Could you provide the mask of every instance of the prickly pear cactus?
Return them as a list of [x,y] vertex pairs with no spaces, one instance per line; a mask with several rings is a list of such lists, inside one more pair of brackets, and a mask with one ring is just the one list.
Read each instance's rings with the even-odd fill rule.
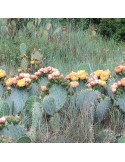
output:
[[31,129],[30,127],[31,132],[30,136],[33,141],[36,141],[37,137],[37,132],[40,132],[41,136],[44,135],[42,136],[46,135],[47,132],[46,125],[44,117],[44,112],[42,104],[38,102],[34,102],[32,112],[32,120]]
[[90,119],[90,123],[93,123],[94,121],[95,113],[96,103],[98,102],[98,98],[100,98],[100,94],[101,96],[100,92],[91,90],[82,90],[84,91],[80,91],[79,93],[74,94],[74,96],[72,96],[70,102],[71,102],[71,106],[73,109],[75,113],[79,113],[79,112],[83,113],[88,114],[88,115]]
[[22,89],[20,90],[16,88],[13,88],[11,92],[12,93],[8,95],[6,99],[7,102],[11,109],[12,107],[13,111],[13,114],[17,114],[21,112],[22,111],[29,96],[29,94],[27,90],[26,89]]
[[0,98],[0,117],[9,115],[10,111],[10,109],[8,105],[4,100]]
[[32,123],[32,111],[34,103],[37,102],[38,103],[39,102],[40,104],[41,101],[39,97],[35,96],[30,96],[32,97],[29,97],[25,104],[23,112],[23,116],[22,123],[24,123],[25,127],[27,128],[31,127]]
[[1,130],[0,131],[0,135],[3,135],[7,138],[11,137],[13,142],[15,143],[18,142],[19,139],[25,136],[26,136],[27,131],[26,133],[26,131],[22,126],[18,125],[9,125],[5,127]]
[[117,103],[120,109],[125,113],[125,91],[120,98],[119,96],[118,100],[117,98]]
[[35,53],[31,55],[31,60],[37,60],[41,61],[42,59],[42,54],[39,53],[39,51],[35,51]]
[[80,93],[73,94],[75,95],[71,98],[72,102],[72,107],[73,105],[74,109],[82,111],[86,111],[86,109],[88,109],[92,106],[94,106],[93,109],[96,105],[96,103],[98,99],[99,96],[100,98],[100,92],[91,90],[84,90],[82,91],[78,92]]
[[49,95],[47,96],[45,96],[43,100],[43,107],[46,113],[50,115],[54,115],[54,114],[56,111],[56,106],[54,98]]
[[54,113],[59,111],[64,105],[66,101],[67,97],[67,94],[66,89],[59,85],[55,84],[51,87],[50,92],[50,94],[43,99],[43,107],[46,113],[50,114],[48,115],[53,115]]
[[34,102],[32,112],[32,122],[31,129],[36,129],[40,130],[41,129],[41,125],[45,124],[43,122],[42,124],[43,118],[44,111],[42,106],[41,103],[37,102]]
[[32,87],[29,93],[30,93],[31,96],[39,96],[41,92],[40,91],[40,85],[39,84],[34,82],[35,83],[31,83],[31,87]]
[[18,143],[31,143],[31,139],[27,136],[25,136],[20,138],[15,142]]
[[21,43],[20,46],[20,53],[22,54],[26,54],[26,50],[27,48],[25,43]]
[[24,57],[23,59],[22,57],[21,64],[22,65],[20,65],[22,69],[26,70],[28,67],[28,61],[26,57]]
[[54,114],[53,118],[52,116],[49,123],[50,125],[51,130],[54,132],[58,132],[60,129],[60,116],[57,112],[56,114]]
[[111,101],[109,97],[105,97],[105,98],[100,100],[100,102],[98,102],[96,109],[96,120],[97,122],[101,122],[104,118],[107,113],[108,112],[111,105]]
[[78,92],[82,90],[86,89],[86,82],[84,81],[79,81],[79,85],[80,86],[76,87],[75,91]]
[[64,105],[66,101],[67,97],[67,93],[65,88],[59,85],[55,84],[54,84],[50,90],[50,95],[54,98],[56,106],[56,109],[57,111],[61,109]]
[[2,84],[0,82],[0,97],[2,97],[4,93],[4,88]]

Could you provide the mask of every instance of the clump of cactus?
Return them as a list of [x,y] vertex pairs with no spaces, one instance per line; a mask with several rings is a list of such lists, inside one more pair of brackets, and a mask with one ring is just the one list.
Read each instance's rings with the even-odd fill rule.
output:
[[94,121],[99,122],[101,122],[103,120],[109,109],[111,104],[111,101],[109,97],[106,97],[99,92],[100,91],[96,91],[89,89],[88,90],[84,90],[79,92],[79,93],[74,94],[71,98],[71,105],[76,112],[76,113],[80,112],[84,112],[85,113],[89,111],[91,117],[90,120],[93,124]]

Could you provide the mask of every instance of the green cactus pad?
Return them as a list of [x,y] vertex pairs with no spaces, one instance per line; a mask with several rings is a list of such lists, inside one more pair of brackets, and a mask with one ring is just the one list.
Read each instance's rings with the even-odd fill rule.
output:
[[21,44],[20,45],[20,53],[22,54],[26,54],[26,45],[27,44],[23,43]]
[[97,122],[101,122],[104,118],[108,111],[111,105],[111,101],[109,97],[105,97],[104,99],[100,99],[102,100],[97,104],[96,111],[96,118]]
[[50,115],[54,115],[54,114],[56,111],[56,106],[54,98],[49,95],[47,96],[45,96],[43,100],[43,107],[46,113]]
[[119,108],[125,113],[125,93],[123,93],[121,97],[117,99]]
[[10,111],[10,109],[8,105],[4,100],[0,98],[0,117],[9,115]]
[[28,94],[27,90],[23,89],[20,90],[16,88],[13,88],[11,92],[12,93],[8,95],[6,99],[7,102],[10,107],[13,107],[14,111],[13,113],[16,114],[20,113],[23,109],[27,100],[29,96],[29,92]]

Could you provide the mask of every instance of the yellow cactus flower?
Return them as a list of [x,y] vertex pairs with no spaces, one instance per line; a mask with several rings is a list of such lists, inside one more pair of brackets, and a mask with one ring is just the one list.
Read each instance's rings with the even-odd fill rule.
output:
[[79,84],[79,82],[77,81],[72,81],[69,83],[70,87],[74,88],[78,86]]
[[111,73],[109,69],[108,69],[103,72],[107,73],[107,75],[110,75]]
[[74,72],[73,72],[69,74],[71,80],[74,81],[78,81],[79,80],[79,76],[78,73]]
[[18,68],[18,70],[17,70],[19,73],[22,72],[22,68]]
[[32,60],[30,62],[31,65],[35,64],[35,62],[36,61]]
[[106,81],[100,80],[99,81],[99,85],[104,86],[106,86]]
[[52,70],[50,71],[55,72],[60,70],[57,69],[52,67]]
[[21,79],[17,81],[17,85],[18,87],[22,87],[26,86],[26,83],[24,79]]
[[103,70],[97,70],[93,73],[98,77],[100,77],[101,73],[102,75]]
[[100,79],[104,81],[107,81],[108,80],[110,75],[109,76],[109,72],[105,71],[104,70],[100,76]]
[[4,70],[0,69],[0,78],[4,78],[6,76],[6,72]]
[[79,71],[78,70],[78,75],[81,80],[87,79],[87,77],[88,73],[87,73],[83,70]]

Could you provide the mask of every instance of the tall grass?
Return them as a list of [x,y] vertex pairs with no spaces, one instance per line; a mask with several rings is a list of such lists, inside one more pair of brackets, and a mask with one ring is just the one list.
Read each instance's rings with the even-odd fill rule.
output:
[[[82,29],[72,30],[71,29],[70,25],[68,25],[66,33],[62,32],[61,28],[56,28],[57,32],[53,29],[46,34],[48,35],[37,35],[36,37],[35,32],[39,32],[39,29],[32,29],[30,32],[30,37],[28,34],[26,29],[25,28],[22,30],[18,31],[14,38],[8,37],[1,37],[0,42],[0,55],[1,65],[6,64],[9,66],[13,66],[17,68],[19,66],[20,60],[19,44],[24,43],[27,45],[27,53],[31,54],[31,52],[34,48],[41,49],[43,54],[44,55],[46,64],[59,68],[60,71],[66,74],[74,70],[84,69],[90,72],[96,69],[101,68],[106,69],[108,68],[112,70],[116,64],[125,58],[124,56],[125,50],[124,44],[117,44],[113,39],[107,40],[104,39],[98,35],[99,34],[94,35],[92,29],[91,31],[91,27],[87,30],[83,31]],[[44,27],[42,30],[45,31]]]

